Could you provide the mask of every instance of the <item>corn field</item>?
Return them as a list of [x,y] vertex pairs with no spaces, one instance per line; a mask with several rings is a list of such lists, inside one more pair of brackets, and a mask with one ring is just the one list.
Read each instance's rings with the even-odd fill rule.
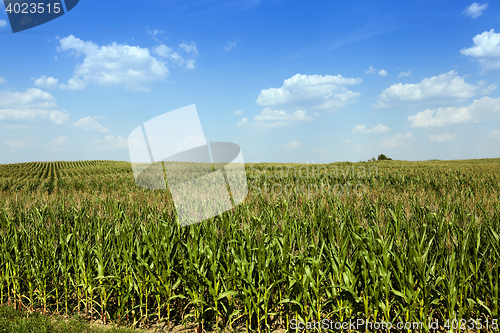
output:
[[374,322],[422,322],[427,332],[431,320],[464,322],[474,320],[492,321],[499,318],[500,254],[500,159],[412,162],[386,161],[316,165],[282,164],[246,164],[249,194],[241,205],[212,219],[182,228],[177,223],[175,209],[168,190],[144,190],[135,185],[130,163],[107,161],[46,162],[0,165],[0,303],[31,311],[62,314],[79,314],[93,320],[142,327],[155,323],[191,323],[207,331],[238,327],[254,332],[269,332],[276,329],[294,331],[291,321],[320,322],[325,319],[338,322],[359,318]]

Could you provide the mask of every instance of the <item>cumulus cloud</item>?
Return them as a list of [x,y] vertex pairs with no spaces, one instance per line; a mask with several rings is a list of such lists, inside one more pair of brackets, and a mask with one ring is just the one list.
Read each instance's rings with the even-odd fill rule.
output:
[[53,139],[50,143],[50,145],[57,147],[61,147],[62,146],[66,143],[67,139],[64,135],[62,135],[57,138]]
[[[59,51],[70,51],[71,54],[77,57],[84,55],[83,62],[77,65],[74,74],[73,78],[69,80],[68,84],[59,84],[59,87],[65,89],[84,89],[90,84],[94,84],[100,86],[124,85],[128,90],[148,90],[150,84],[156,81],[164,80],[168,74],[168,70],[164,63],[151,55],[149,49],[136,46],[132,46],[113,43],[109,45],[100,46],[90,41],[84,41],[71,35],[60,40]],[[39,83],[47,83],[42,80]]]
[[265,108],[260,114],[254,117],[254,124],[260,127],[282,127],[292,125],[301,122],[308,122],[313,120],[313,118],[307,114],[306,110],[297,110],[291,113],[287,113],[286,111],[282,110],[273,110],[270,108]]
[[243,111],[239,110],[234,111],[234,114],[237,115],[242,115],[243,113]]
[[21,122],[37,120],[48,120],[55,124],[60,125],[64,123],[69,119],[69,115],[63,110],[58,110],[55,97],[46,92],[36,88],[32,88],[23,93],[19,92],[1,91],[0,94],[0,121],[10,121]]
[[5,83],[8,81],[3,77],[0,77],[0,84]]
[[44,88],[52,89],[58,87],[58,79],[51,77],[42,76],[34,81],[34,83],[37,87]]
[[489,31],[486,31],[473,37],[474,46],[469,48],[463,49],[459,52],[464,55],[470,56],[476,59],[484,70],[491,70],[500,69],[500,33],[495,33],[493,28]]
[[411,70],[407,72],[401,72],[398,74],[398,78],[407,77],[411,76],[412,73]]
[[482,90],[481,94],[483,95],[487,95],[498,88],[499,87],[495,84],[490,84],[492,85],[489,85],[485,88]]
[[73,124],[73,126],[86,131],[97,132],[106,133],[110,131],[95,119],[89,116],[90,117],[82,118]]
[[474,96],[477,92],[479,87],[464,82],[464,77],[459,77],[455,70],[430,78],[426,78],[417,84],[404,84],[400,83],[392,85],[381,93],[377,102],[371,106],[375,108],[397,107],[406,106],[416,106],[424,104],[441,104],[453,102],[459,102]]
[[237,126],[239,127],[243,127],[247,125],[248,125],[248,120],[247,118],[243,118],[241,121],[237,122]]
[[286,146],[285,144],[285,148],[290,149],[294,149],[300,147],[301,145],[299,141],[291,140],[293,141],[289,142]]
[[356,101],[360,94],[359,92],[352,92],[343,86],[358,84],[363,80],[359,78],[345,78],[340,75],[335,76],[329,75],[305,75],[297,74],[292,77],[285,80],[281,88],[263,89],[257,99],[257,103],[262,106],[288,107],[297,108],[305,108],[326,109],[339,108]]
[[[159,44],[161,45],[156,46],[152,49],[154,53],[165,59],[169,60],[178,66],[185,66],[186,69],[195,69],[195,59],[189,59],[187,60],[178,53],[174,51],[171,48],[164,44]],[[199,54],[194,44],[191,46],[183,43],[179,45],[187,52],[192,52],[195,54]]]
[[62,125],[63,124],[69,120],[69,116],[67,113],[58,111],[50,111],[49,113],[49,117],[50,121],[58,125]]
[[368,71],[367,69],[365,73],[368,74],[372,74],[376,72],[377,70],[375,68],[374,69],[372,65],[370,65]]
[[194,59],[190,59],[186,61],[186,65],[185,68],[188,69],[194,69],[195,67],[195,61]]
[[429,140],[432,142],[445,142],[452,141],[454,138],[454,136],[448,132],[446,132],[439,134],[429,135]]
[[7,26],[7,21],[5,20],[0,20],[0,28],[3,27]]
[[99,148],[104,150],[115,149],[128,149],[128,140],[121,136],[119,136],[115,137],[111,135],[107,135],[104,140],[94,140],[94,142]]
[[478,85],[481,90],[481,94],[483,95],[487,95],[498,88],[499,87],[495,84],[492,84],[488,85],[487,81],[481,80],[482,81],[478,81]]
[[387,139],[383,139],[380,145],[381,148],[397,148],[403,146],[406,141],[412,138],[412,134],[408,132],[404,133],[406,134],[399,133],[392,137]]
[[365,71],[366,74],[373,74],[377,73],[381,76],[387,76],[387,74],[388,74],[386,70],[382,69],[377,69],[372,67],[374,66],[370,65],[368,70]]
[[408,117],[411,127],[440,127],[455,124],[478,123],[480,119],[486,119],[491,118],[496,115],[500,115],[500,98],[495,99],[488,97],[482,97],[481,99],[475,100],[468,106],[460,107],[447,107],[435,109],[427,109],[416,114]]
[[486,3],[482,5],[477,4],[479,3],[474,2],[465,9],[462,13],[463,14],[474,19],[482,15],[484,10],[486,10],[488,6],[488,4]]
[[170,60],[181,67],[184,63],[184,58],[177,53],[175,52],[169,47],[164,44],[159,44],[161,45],[156,46],[153,48],[153,52],[163,58],[169,59]]
[[192,53],[194,55],[198,55],[199,53],[196,46],[195,42],[192,42],[188,44],[186,42],[182,42],[184,43],[179,44],[179,47],[184,50],[184,51],[188,53]]
[[353,128],[353,132],[355,133],[372,134],[377,134],[384,133],[390,131],[390,128],[381,124],[379,124],[377,125],[371,129],[367,129],[365,125],[357,125]]
[[495,140],[500,140],[500,130],[495,130],[491,131],[488,135],[488,138]]

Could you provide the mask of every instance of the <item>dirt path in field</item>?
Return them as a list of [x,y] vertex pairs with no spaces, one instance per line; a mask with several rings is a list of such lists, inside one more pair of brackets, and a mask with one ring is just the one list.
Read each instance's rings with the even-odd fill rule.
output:
[[[138,331],[144,333],[198,333],[213,333],[217,332],[224,333],[245,333],[248,331],[243,327],[232,329],[226,329],[221,332],[219,331],[210,331],[198,332],[195,325],[191,324],[185,325],[176,325],[172,326],[154,325],[149,328],[143,328]],[[95,327],[104,328],[110,328],[114,326],[110,325],[105,325],[99,320],[98,320],[91,323],[91,326]],[[268,333],[285,333],[286,329],[280,329],[278,330],[274,330]]]

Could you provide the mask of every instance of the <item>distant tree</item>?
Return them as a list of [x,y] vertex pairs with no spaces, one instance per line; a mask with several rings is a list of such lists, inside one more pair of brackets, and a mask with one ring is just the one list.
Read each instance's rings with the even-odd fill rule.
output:
[[373,156],[372,158],[367,161],[369,162],[376,161],[376,160]]
[[392,160],[392,159],[383,154],[381,154],[379,155],[377,160],[379,161],[386,160]]

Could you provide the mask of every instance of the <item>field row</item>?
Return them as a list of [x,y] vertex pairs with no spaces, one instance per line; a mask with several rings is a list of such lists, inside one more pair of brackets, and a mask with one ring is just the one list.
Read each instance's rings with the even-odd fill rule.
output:
[[[124,324],[145,325],[154,322],[194,322],[205,330],[241,326],[262,333],[278,328],[290,329],[290,319],[311,322],[326,318],[339,322],[360,317],[372,322],[405,321],[428,323],[431,318],[441,320],[498,319],[500,314],[500,160],[471,161],[410,163],[397,161],[327,165],[328,174],[318,177],[278,173],[305,165],[252,164],[247,166],[249,193],[244,202],[233,209],[207,221],[180,228],[169,191],[141,189],[135,186],[129,163],[117,162],[91,167],[92,175],[68,178],[68,182],[86,181],[95,183],[83,187],[48,191],[6,188],[0,192],[0,303],[9,303],[24,309],[63,313],[79,313],[90,318]],[[367,186],[361,196],[299,191],[275,193],[284,184],[318,185],[328,180],[332,184],[360,181]],[[347,177],[346,169],[378,166],[378,173],[363,177],[358,173]]]

